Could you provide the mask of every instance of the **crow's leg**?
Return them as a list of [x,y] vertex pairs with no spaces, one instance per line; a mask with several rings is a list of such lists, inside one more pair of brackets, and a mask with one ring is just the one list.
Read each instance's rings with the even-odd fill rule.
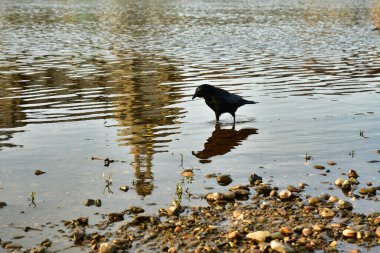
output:
[[219,122],[219,118],[220,114],[216,112],[215,111],[216,121],[217,122]]
[[235,126],[235,113],[233,111],[231,114],[233,117],[233,123]]

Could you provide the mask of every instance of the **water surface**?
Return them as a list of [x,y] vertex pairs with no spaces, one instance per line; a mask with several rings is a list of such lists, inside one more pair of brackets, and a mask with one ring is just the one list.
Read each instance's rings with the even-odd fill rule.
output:
[[[50,237],[58,250],[69,244],[56,234],[62,226],[61,220],[87,216],[95,223],[105,213],[123,210],[133,205],[143,206],[149,213],[169,205],[176,196],[176,184],[182,184],[192,195],[184,195],[183,204],[206,205],[199,197],[209,191],[224,191],[227,187],[218,186],[214,179],[205,179],[205,175],[211,173],[226,173],[231,175],[235,184],[246,184],[253,173],[263,176],[264,180],[284,188],[289,184],[308,183],[307,194],[318,194],[325,192],[347,198],[331,184],[351,168],[358,171],[362,188],[367,180],[379,186],[380,155],[376,153],[380,146],[379,126],[380,122],[380,33],[374,32],[370,14],[370,1],[192,1],[50,1],[4,0],[0,5],[0,199],[7,204],[0,214],[0,236],[4,241],[24,232],[11,226],[47,227],[41,232],[31,232],[18,241],[27,248]],[[215,125],[213,112],[200,99],[190,100],[195,88],[202,83],[213,84],[261,103],[254,105],[247,105],[237,110],[237,123],[234,128],[231,115],[223,115],[219,126]],[[380,211],[379,202],[356,199],[353,203],[357,212]],[[193,167],[194,181],[182,181],[181,170]],[[85,207],[82,202],[88,198],[102,200],[102,207]],[[30,206],[30,192],[36,192],[36,207]],[[312,169],[315,164],[325,165],[330,172]],[[105,188],[104,176],[113,179],[110,188]],[[132,188],[126,194],[117,188],[126,184]],[[102,160],[108,157],[117,161],[106,166]],[[38,177],[33,174],[36,169],[48,172]],[[326,166],[328,160],[336,161],[337,166]],[[305,153],[314,157],[305,163]],[[364,138],[358,135],[364,130]]]

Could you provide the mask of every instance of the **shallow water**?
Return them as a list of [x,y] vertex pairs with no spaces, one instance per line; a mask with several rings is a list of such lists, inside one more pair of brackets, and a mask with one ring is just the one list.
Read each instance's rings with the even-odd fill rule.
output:
[[[304,182],[308,184],[306,193],[315,195],[324,192],[346,198],[332,183],[352,168],[358,171],[362,188],[367,180],[379,186],[380,155],[376,153],[380,146],[380,99],[380,33],[374,32],[370,14],[371,2],[323,1],[149,1],[49,1],[5,0],[0,3],[0,187],[0,200],[7,203],[0,216],[0,239],[5,240],[24,232],[9,225],[20,226],[49,227],[41,232],[30,232],[19,242],[27,248],[47,238],[52,239],[57,250],[68,244],[56,232],[62,225],[61,220],[87,216],[95,223],[104,213],[121,211],[132,205],[142,206],[149,212],[168,206],[176,196],[176,184],[182,184],[192,195],[183,197],[183,204],[206,205],[197,197],[210,191],[226,190],[211,179],[204,178],[208,173],[226,173],[231,175],[235,184],[247,184],[249,175],[256,173],[279,187]],[[223,115],[220,129],[215,125],[213,112],[199,99],[191,100],[195,87],[203,83],[213,84],[261,103],[242,107],[237,112],[237,125],[233,128],[231,115]],[[380,204],[374,201],[357,200],[352,202],[357,212],[380,211]],[[183,168],[194,168],[194,181],[184,181],[180,175]],[[85,207],[82,202],[88,198],[103,200],[101,208]],[[30,192],[36,192],[36,207],[30,206]],[[91,157],[116,159],[106,168],[103,161]],[[326,165],[328,173],[311,168],[316,164]],[[126,184],[132,188],[126,194],[117,188]],[[104,178],[111,175],[112,185],[107,190]],[[44,175],[34,176],[35,169],[46,171]],[[337,166],[327,167],[328,160],[336,161]],[[305,153],[314,157],[305,164]],[[364,138],[358,135],[364,130]]]

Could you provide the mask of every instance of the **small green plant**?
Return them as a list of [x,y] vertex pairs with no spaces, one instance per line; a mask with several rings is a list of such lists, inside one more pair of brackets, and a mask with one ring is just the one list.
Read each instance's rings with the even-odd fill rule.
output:
[[37,207],[36,206],[35,200],[36,198],[36,192],[31,192],[30,194],[30,198],[27,199],[30,201],[29,206]]
[[105,181],[105,188],[104,186],[103,194],[105,194],[106,190],[108,194],[112,194],[113,192],[110,187],[112,185],[112,181],[111,176],[112,178],[112,172],[109,172],[111,173],[106,176],[104,172],[103,175],[103,177]]

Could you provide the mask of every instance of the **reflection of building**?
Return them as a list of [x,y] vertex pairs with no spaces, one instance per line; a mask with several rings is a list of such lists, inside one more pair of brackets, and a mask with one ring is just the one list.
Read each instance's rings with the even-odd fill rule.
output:
[[[17,127],[22,127],[29,123],[55,123],[67,121],[79,121],[89,119],[115,118],[119,122],[118,141],[120,145],[130,147],[130,151],[134,156],[134,162],[136,179],[135,181],[138,194],[145,196],[151,194],[153,189],[151,168],[154,153],[165,151],[166,144],[172,140],[168,136],[173,134],[177,131],[179,119],[183,113],[182,109],[174,105],[182,96],[179,86],[164,84],[181,80],[176,68],[171,65],[165,57],[146,57],[132,52],[114,52],[127,60],[108,64],[106,59],[92,60],[84,60],[79,64],[60,68],[52,66],[43,67],[43,58],[24,66],[17,66],[17,63],[6,69],[0,67],[0,95],[2,99],[0,106],[0,148],[6,146],[10,147],[14,144],[7,143]],[[1,71],[13,73],[4,76]],[[38,70],[34,65],[42,65]]]
[[115,101],[115,115],[121,127],[118,134],[120,145],[131,146],[131,152],[134,156],[134,163],[136,180],[135,183],[136,190],[140,196],[150,195],[153,190],[153,176],[151,171],[153,154],[157,152],[163,152],[167,142],[171,140],[165,137],[174,133],[178,127],[176,125],[183,111],[178,107],[170,106],[183,96],[179,92],[179,88],[169,85],[165,85],[165,83],[181,80],[177,73],[176,69],[170,65],[160,65],[148,58],[140,57],[133,60],[128,67],[125,73],[120,74],[115,88],[119,90],[116,92],[127,96]]

